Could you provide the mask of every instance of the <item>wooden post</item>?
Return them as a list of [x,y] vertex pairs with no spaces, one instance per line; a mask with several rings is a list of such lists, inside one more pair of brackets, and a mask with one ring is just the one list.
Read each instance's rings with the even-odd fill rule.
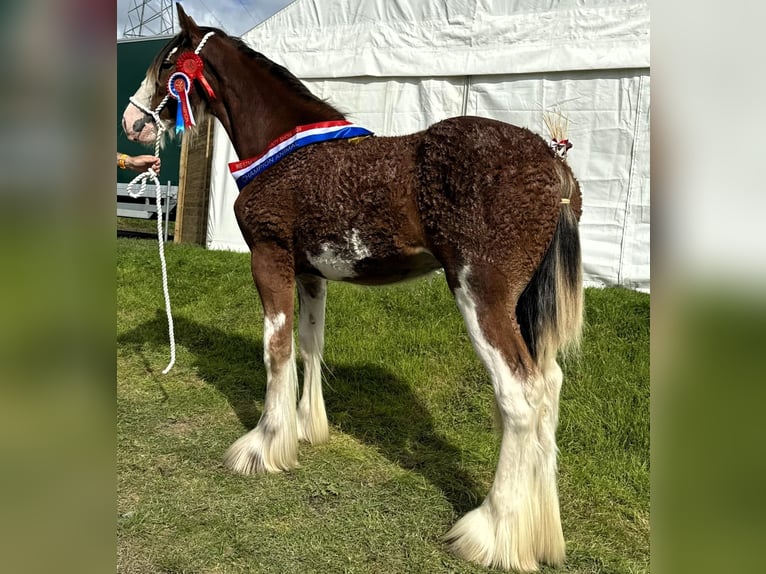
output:
[[179,170],[179,190],[174,235],[174,243],[191,243],[205,246],[206,242],[213,144],[213,122],[208,118],[198,127],[194,137],[185,132],[182,142]]

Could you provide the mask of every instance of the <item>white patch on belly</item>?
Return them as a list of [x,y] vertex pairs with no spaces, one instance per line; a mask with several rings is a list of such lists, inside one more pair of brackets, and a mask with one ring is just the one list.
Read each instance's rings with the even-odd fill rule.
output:
[[356,258],[356,260],[361,260],[370,256],[371,252],[362,242],[359,236],[359,231],[355,229],[345,235],[351,250],[351,251]]
[[353,268],[354,261],[344,257],[330,244],[325,243],[321,245],[319,254],[313,256],[307,253],[308,259],[312,266],[326,278],[332,280],[341,280],[345,278],[350,278],[354,276]]
[[327,243],[321,244],[319,253],[314,255],[307,253],[307,257],[312,266],[326,278],[332,280],[341,280],[355,277],[354,267],[356,263],[366,258],[370,257],[371,253],[368,247],[364,245],[359,235],[359,231],[355,229],[345,234],[346,243],[338,245]]

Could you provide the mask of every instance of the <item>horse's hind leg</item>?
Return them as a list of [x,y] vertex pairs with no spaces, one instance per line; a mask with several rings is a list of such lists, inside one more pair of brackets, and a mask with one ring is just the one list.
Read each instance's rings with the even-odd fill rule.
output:
[[299,318],[299,333],[300,349],[304,367],[304,380],[303,391],[298,408],[298,438],[313,444],[325,442],[329,439],[328,423],[322,391],[321,365],[324,342],[325,305],[327,291],[325,279],[311,276],[300,276],[297,281],[300,305]]
[[289,257],[280,253],[261,252],[254,250],[252,259],[253,274],[263,306],[264,316],[264,361],[267,373],[267,384],[262,415],[255,428],[240,438],[230,447],[225,456],[225,464],[237,472],[245,474],[260,472],[276,472],[297,467],[297,425],[296,410],[297,378],[293,337],[294,281]]
[[[548,492],[551,487],[550,481],[539,482],[541,470],[548,477],[553,476],[555,489],[555,440],[549,430],[556,420],[540,423],[542,413],[552,406],[552,398],[546,399],[546,379],[530,355],[515,317],[515,305],[518,297],[506,283],[507,279],[488,266],[464,268],[449,281],[475,350],[490,373],[502,428],[502,439],[497,469],[493,483],[483,503],[458,521],[446,537],[454,551],[464,558],[487,566],[529,572],[537,569],[539,560],[557,564],[563,560],[564,542],[558,517],[557,494]],[[555,498],[556,515],[546,511],[542,517],[542,499],[552,503]],[[554,468],[550,468],[550,455],[547,450],[552,450]],[[541,437],[539,430],[541,424],[546,430]]]
[[535,499],[538,505],[537,512],[541,525],[538,531],[538,536],[536,545],[537,557],[540,561],[553,565],[561,565],[565,557],[565,546],[561,525],[557,481],[557,449],[555,435],[558,422],[559,399],[563,378],[563,373],[554,356],[549,356],[542,363],[543,399],[538,411],[537,422],[537,435],[540,446],[541,456],[535,484]]

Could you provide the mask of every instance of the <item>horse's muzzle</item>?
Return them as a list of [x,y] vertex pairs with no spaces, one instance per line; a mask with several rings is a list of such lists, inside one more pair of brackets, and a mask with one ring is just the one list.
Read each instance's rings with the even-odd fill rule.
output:
[[133,131],[140,134],[142,130],[143,130],[147,123],[153,123],[154,119],[148,114],[144,114],[142,118],[135,121],[133,125]]
[[151,143],[155,137],[156,131],[155,120],[151,115],[147,114],[134,105],[130,103],[126,108],[122,118],[122,127],[128,139],[134,141],[145,143]]

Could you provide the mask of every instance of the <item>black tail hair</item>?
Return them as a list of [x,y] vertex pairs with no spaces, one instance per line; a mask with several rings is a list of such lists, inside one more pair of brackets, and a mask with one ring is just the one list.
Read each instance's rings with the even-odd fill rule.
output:
[[578,347],[582,330],[583,298],[581,251],[578,227],[578,220],[569,202],[573,194],[579,194],[579,188],[569,169],[558,170],[562,178],[562,201],[557,226],[551,243],[535,273],[520,297],[516,307],[516,313],[523,337],[535,362],[540,365],[553,353],[553,359],[558,351],[574,350]]

